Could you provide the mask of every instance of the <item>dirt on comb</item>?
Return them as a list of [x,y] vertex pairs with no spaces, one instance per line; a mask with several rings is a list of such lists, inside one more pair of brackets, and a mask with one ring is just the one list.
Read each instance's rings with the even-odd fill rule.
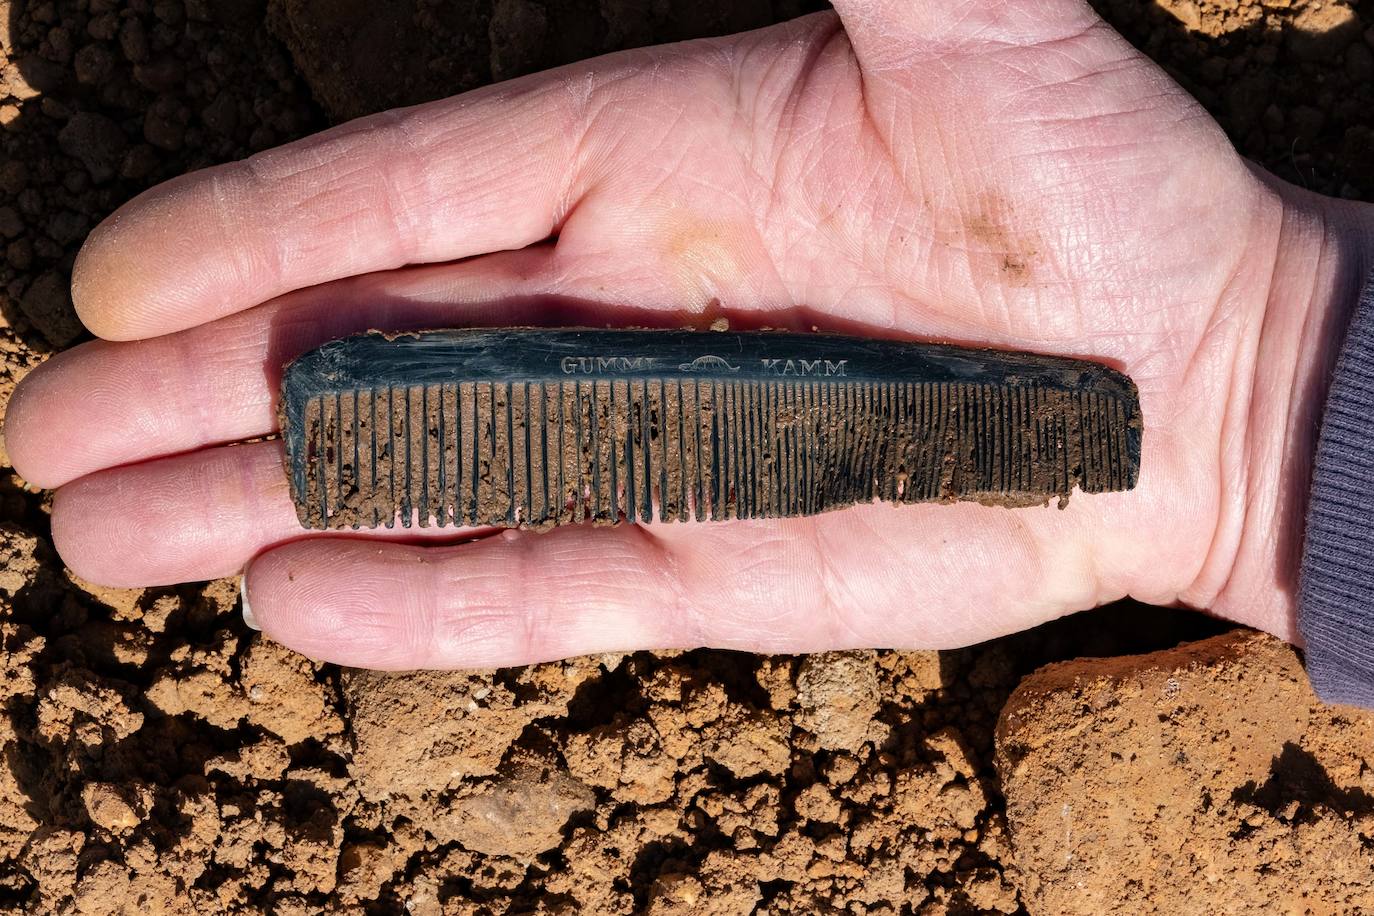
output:
[[435,332],[397,337],[375,334],[332,342],[290,364],[284,376],[282,406],[291,487],[301,522],[311,528],[449,525],[547,527],[564,524],[767,518],[812,515],[861,502],[905,503],[964,500],[1015,506],[1066,499],[1075,487],[1089,493],[1130,489],[1138,474],[1142,422],[1134,387],[1124,376],[1098,364],[1052,357],[823,335],[519,329]]

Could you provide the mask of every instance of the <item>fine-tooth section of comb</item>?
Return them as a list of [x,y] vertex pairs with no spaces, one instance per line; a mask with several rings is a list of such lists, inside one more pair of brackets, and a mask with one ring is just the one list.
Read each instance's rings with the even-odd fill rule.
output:
[[1133,489],[1139,470],[1142,425],[1135,385],[1121,373],[1091,362],[1038,355],[824,335],[718,332],[512,329],[429,332],[395,337],[374,333],[331,342],[295,360],[285,371],[281,407],[290,488],[302,525],[318,529],[429,526],[523,526],[804,516],[873,500],[895,503],[966,500],[1015,506],[1066,498],[1075,487],[1089,493]]

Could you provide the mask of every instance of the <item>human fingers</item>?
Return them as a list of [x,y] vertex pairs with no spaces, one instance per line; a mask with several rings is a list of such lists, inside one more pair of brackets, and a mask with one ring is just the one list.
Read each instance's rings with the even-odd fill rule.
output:
[[245,575],[245,593],[254,619],[269,636],[316,659],[369,668],[394,669],[508,666],[605,651],[708,646],[754,651],[799,652],[867,646],[944,647],[971,643],[1101,601],[1117,584],[1097,581],[1087,557],[1094,509],[1012,512],[973,505],[891,508],[865,505],[811,519],[559,530],[546,534],[511,531],[456,547],[431,548],[346,539],[298,541],[255,558]]
[[570,79],[537,75],[445,100],[365,118],[244,160],[179,177],[139,195],[95,229],[80,253],[73,274],[73,298],[82,320],[98,336],[116,340],[140,339],[186,328],[245,309],[289,291],[356,274],[522,247],[550,236],[576,197],[589,88],[570,85]]
[[948,3],[931,0],[835,0],[834,5],[867,73],[902,67],[939,54],[983,48],[1046,43],[1071,37],[1103,22],[1085,0],[957,0]]
[[[296,517],[282,469],[281,443],[269,441],[207,450],[92,474],[58,489],[54,496],[51,524],[53,541],[64,562],[83,579],[111,587],[141,587],[204,580],[238,573],[253,556],[269,546],[306,535]],[[474,533],[475,529],[399,528],[372,531],[372,537],[416,539],[439,537],[448,539]]]
[[[293,292],[252,310],[177,333],[135,342],[94,341],[53,357],[28,375],[14,392],[5,419],[5,441],[13,465],[29,483],[51,488],[104,468],[266,435],[277,429],[276,403],[282,366],[297,355],[328,340],[378,327],[391,331],[472,325],[679,326],[701,319],[688,311],[656,270],[633,259],[619,259],[612,269],[583,256],[555,255],[553,246],[536,246],[450,264],[430,265],[349,278]],[[769,300],[749,300],[747,309],[767,309]],[[767,314],[770,325],[787,320],[774,309]]]
[[454,264],[434,265],[360,276],[298,291],[251,310],[177,333],[135,342],[94,341],[54,356],[25,377],[12,396],[5,418],[5,443],[15,469],[30,483],[51,488],[104,468],[265,435],[276,430],[275,404],[282,366],[297,355],[327,340],[375,327],[398,330],[468,323],[480,318],[473,308],[482,303],[481,318],[490,319],[496,307],[514,318],[533,318],[540,304],[516,298],[527,277],[538,274],[549,249],[539,246]]
[[[706,288],[717,274],[776,283],[773,267],[756,249],[742,254],[739,243],[758,247],[757,217],[770,192],[751,156],[774,139],[775,126],[760,127],[756,96],[783,95],[837,30],[833,14],[819,14],[742,36],[627,51],[428,104],[366,118],[245,160],[175,179],[131,201],[92,233],[74,269],[74,300],[86,324],[101,337],[128,341],[188,328],[298,289],[353,275],[519,248],[560,233],[569,219],[579,235],[608,244],[613,259],[647,236],[661,248],[662,267],[705,303],[717,294]],[[575,219],[590,202],[591,215]]]

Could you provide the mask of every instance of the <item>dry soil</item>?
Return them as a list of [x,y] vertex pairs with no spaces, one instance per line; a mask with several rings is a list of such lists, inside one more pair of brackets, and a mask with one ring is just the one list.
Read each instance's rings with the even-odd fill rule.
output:
[[[47,498],[3,469],[0,484],[0,909],[31,913],[847,913],[1374,912],[1374,720],[1314,703],[1291,649],[1245,632],[1173,649],[1223,628],[1194,615],[1124,605],[955,653],[854,652],[795,658],[704,652],[599,657],[497,672],[388,676],[316,666],[245,630],[235,608],[236,582],[119,592],[88,586],[66,572],[48,542]],[[624,46],[751,28],[807,10],[810,0],[391,0],[50,0],[0,3],[0,408],[25,371],[83,336],[66,291],[73,255],[94,223],[144,187],[197,167],[246,155],[341,119]],[[1284,177],[1329,194],[1374,198],[1374,7],[1317,0],[1098,0],[1106,16],[1205,102],[1244,152]]]

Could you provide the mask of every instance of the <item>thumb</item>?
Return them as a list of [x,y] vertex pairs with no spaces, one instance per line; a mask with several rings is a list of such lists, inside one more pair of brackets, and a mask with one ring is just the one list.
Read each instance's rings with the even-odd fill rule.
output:
[[1085,0],[898,0],[832,0],[865,71],[897,69],[937,56],[990,50],[997,47],[1039,45],[1076,37],[1102,22]]

